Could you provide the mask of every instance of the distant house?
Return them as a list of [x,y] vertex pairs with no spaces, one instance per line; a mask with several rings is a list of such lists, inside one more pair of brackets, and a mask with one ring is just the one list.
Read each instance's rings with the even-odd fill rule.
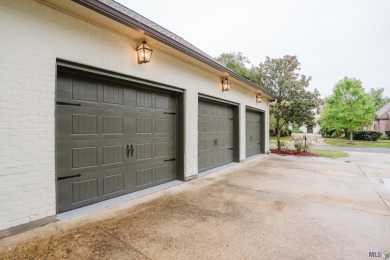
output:
[[376,113],[376,118],[372,123],[370,126],[366,127],[366,130],[374,130],[383,132],[388,131],[390,131],[390,103],[388,103],[379,110]]
[[299,127],[299,130],[305,133],[319,133],[320,131],[320,126],[318,122],[320,117],[320,112],[322,111],[323,105],[320,105],[318,109],[314,109],[312,110],[315,114],[315,123],[314,127],[307,127],[306,124],[303,124],[303,125]]

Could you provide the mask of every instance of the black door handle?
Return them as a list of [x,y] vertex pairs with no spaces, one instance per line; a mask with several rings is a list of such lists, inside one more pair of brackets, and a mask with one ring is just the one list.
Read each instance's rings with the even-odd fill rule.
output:
[[130,154],[132,158],[133,157],[134,149],[133,145],[131,143],[131,146],[127,145],[126,150],[127,157],[129,157]]
[[215,137],[214,142],[214,146],[218,145],[217,144],[217,139]]
[[250,141],[252,141],[252,136],[250,136]]

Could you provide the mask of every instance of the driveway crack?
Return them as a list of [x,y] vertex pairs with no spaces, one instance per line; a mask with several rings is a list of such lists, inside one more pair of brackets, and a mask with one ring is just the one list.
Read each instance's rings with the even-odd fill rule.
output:
[[386,202],[382,197],[378,191],[372,183],[365,172],[356,161],[353,161],[364,175],[365,176],[367,180],[375,191],[386,206],[390,211],[390,208],[388,204]]
[[118,240],[126,246],[130,248],[146,258],[150,260],[152,259],[146,255],[131,245],[124,241],[120,238],[112,233],[104,229],[100,228],[101,230],[115,239]]

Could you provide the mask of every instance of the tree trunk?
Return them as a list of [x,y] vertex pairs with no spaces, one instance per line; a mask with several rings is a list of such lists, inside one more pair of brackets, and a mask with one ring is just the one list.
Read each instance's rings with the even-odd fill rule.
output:
[[353,133],[351,128],[350,133],[350,143],[354,142],[353,141]]
[[353,132],[351,124],[349,127],[350,135],[350,142],[348,143],[352,144],[353,142]]
[[277,140],[277,147],[280,151],[281,146],[280,137],[281,137],[280,134],[280,124],[279,126],[280,119],[276,118],[276,124]]

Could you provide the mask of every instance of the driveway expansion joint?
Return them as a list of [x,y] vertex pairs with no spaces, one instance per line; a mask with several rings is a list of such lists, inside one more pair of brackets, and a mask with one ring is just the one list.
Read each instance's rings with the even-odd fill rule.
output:
[[111,236],[111,237],[125,245],[125,246],[130,248],[146,258],[151,260],[151,258],[146,255],[142,252],[133,246],[127,243],[117,236],[112,233],[108,231],[103,228],[100,227],[99,229],[101,230],[105,233]]
[[386,202],[382,197],[378,191],[372,183],[368,177],[365,172],[356,161],[353,161],[364,175],[367,180],[378,195],[382,201],[390,211],[390,208],[388,204]]

